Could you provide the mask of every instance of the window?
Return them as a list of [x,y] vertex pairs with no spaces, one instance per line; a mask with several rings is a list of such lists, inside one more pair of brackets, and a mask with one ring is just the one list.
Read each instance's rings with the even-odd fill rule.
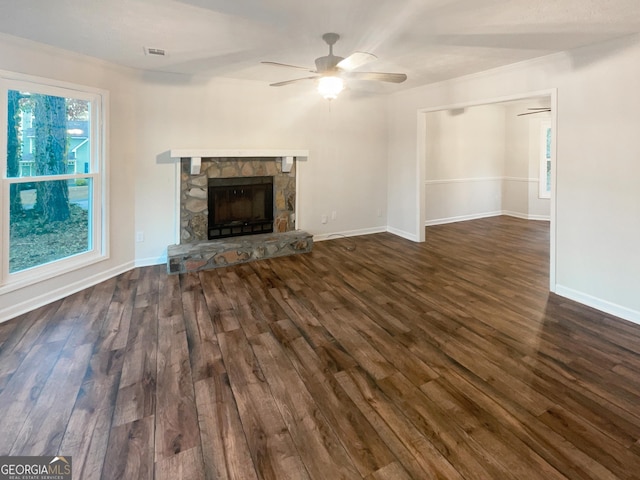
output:
[[2,254],[0,260],[0,291],[5,291],[87,265],[96,261],[106,258],[104,196],[104,141],[102,129],[106,92],[65,84],[0,72],[0,154],[2,213]]
[[541,122],[540,151],[540,162],[539,185],[539,198],[551,198],[551,192],[551,123],[548,119]]

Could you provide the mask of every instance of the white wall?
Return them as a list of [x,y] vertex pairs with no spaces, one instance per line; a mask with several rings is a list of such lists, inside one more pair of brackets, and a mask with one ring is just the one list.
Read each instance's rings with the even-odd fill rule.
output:
[[505,154],[505,116],[503,106],[487,105],[461,109],[436,111],[426,114],[425,205],[425,219],[427,224],[444,223],[498,214],[502,209],[502,182]]
[[556,247],[556,292],[640,323],[640,220],[640,200],[637,180],[640,176],[640,115],[640,92],[637,85],[640,74],[640,36],[633,36],[454,80],[394,94],[389,99],[389,157],[394,166],[389,168],[389,228],[418,237],[421,228],[418,212],[421,194],[419,177],[417,113],[419,109],[434,109],[439,106],[471,104],[508,96],[527,96],[528,93],[557,88]]

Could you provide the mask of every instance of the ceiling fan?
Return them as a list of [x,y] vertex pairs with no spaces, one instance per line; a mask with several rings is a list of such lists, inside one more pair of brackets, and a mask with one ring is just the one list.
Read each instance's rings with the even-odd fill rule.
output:
[[540,113],[551,112],[551,108],[549,107],[534,107],[532,108],[528,108],[529,112],[526,112],[522,113],[516,115],[518,116],[522,116],[536,114]]
[[318,90],[327,100],[335,99],[344,87],[344,78],[348,79],[378,81],[397,83],[404,82],[407,78],[405,73],[358,72],[353,70],[377,58],[374,54],[363,52],[356,52],[345,58],[333,54],[333,46],[341,36],[335,33],[325,33],[322,37],[329,47],[329,54],[315,59],[315,70],[309,68],[275,62],[265,61],[261,64],[304,70],[315,75],[269,84],[277,87],[308,80],[318,80]]

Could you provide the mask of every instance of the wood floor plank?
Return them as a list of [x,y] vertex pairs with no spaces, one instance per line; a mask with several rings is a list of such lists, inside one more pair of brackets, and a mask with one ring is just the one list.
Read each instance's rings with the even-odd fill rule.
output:
[[219,376],[212,376],[195,382],[195,389],[199,426],[205,473],[205,479],[256,480],[258,476],[252,460],[247,439],[243,430],[237,405],[229,384],[226,372],[220,372]]
[[7,339],[0,348],[0,387],[4,388],[27,355],[31,350],[50,320],[55,314],[62,304],[62,300],[37,309],[24,315],[19,319],[7,323],[16,325]]
[[462,374],[453,370],[448,373],[446,378],[448,382],[455,386],[456,390],[476,402],[480,408],[489,413],[512,435],[516,436],[533,451],[568,478],[575,479],[615,479],[616,477],[612,472],[594,460],[543,423],[537,421],[536,417],[517,404],[504,401],[485,389],[483,383],[476,378]]
[[[393,453],[386,444],[384,439],[378,434],[368,418],[349,397],[345,391],[333,375],[334,369],[326,364],[327,358],[317,354],[301,336],[284,346],[289,358],[300,376],[305,379],[306,387],[316,401],[318,410],[322,413],[331,427],[335,431],[357,470],[363,475],[376,471],[394,460]],[[349,422],[344,421],[345,416],[349,418]]]
[[126,347],[133,308],[133,301],[136,292],[134,271],[129,271],[118,276],[116,280],[115,289],[111,301],[105,314],[105,319],[100,330],[100,334],[96,344],[96,349],[101,350],[120,350]]
[[[92,369],[82,385],[71,414],[59,450],[64,456],[64,452],[73,452],[73,469],[74,475],[85,480],[100,479],[102,473],[119,382],[119,372],[113,373],[108,367],[101,373],[98,368]],[[107,365],[112,362],[105,357],[113,356],[115,352],[100,353],[96,359],[102,364]]]
[[[59,448],[89,363],[92,345],[88,344],[63,350],[45,384],[34,406],[26,417],[11,450],[10,455],[18,455],[18,452],[26,452],[30,455],[46,455],[50,452],[59,453]],[[56,415],[50,414],[54,408]]]
[[359,477],[343,446],[331,427],[329,422],[319,408],[281,347],[269,332],[250,338],[251,345],[280,412],[304,465],[312,478],[318,478],[323,475],[330,478],[350,479]]
[[640,469],[640,459],[629,450],[625,448],[599,431],[588,423],[559,406],[554,406],[539,417],[542,422],[564,437],[582,451],[609,470],[621,478],[636,478]]
[[404,469],[414,478],[424,478],[462,480],[462,476],[442,453],[429,441],[424,432],[420,431],[392,400],[385,396],[372,379],[368,378],[362,370],[355,368],[348,371],[339,372],[334,375],[341,385],[363,414],[370,422],[399,460]]
[[[9,455],[17,438],[16,433],[22,430],[23,425],[33,409],[36,408],[37,402],[40,396],[61,352],[64,342],[60,341],[56,343],[41,344],[33,346],[0,395],[0,405],[3,405],[0,421],[0,430],[6,434],[0,436],[0,455]],[[9,432],[13,432],[12,436]]]
[[230,381],[253,461],[256,466],[259,478],[270,479],[304,479],[310,477],[294,445],[293,441],[265,379],[259,364],[242,330],[221,333],[218,336],[223,357],[233,357],[236,361],[226,364]]
[[[194,389],[192,377],[184,322],[182,316],[174,316],[167,318],[160,318],[158,328],[158,341],[156,386],[155,423],[155,461],[162,464],[168,458],[187,450],[192,450],[199,446],[198,423]],[[173,313],[176,311],[172,308],[164,311]],[[202,462],[202,457],[196,457]]]
[[206,478],[205,475],[204,465],[200,445],[187,450],[183,450],[176,454],[162,459],[156,463],[154,478],[158,480],[165,480],[185,479],[202,480]]
[[316,242],[311,253],[168,277],[164,265],[137,268],[0,325],[0,455],[58,454],[74,456],[74,475],[84,479],[320,479],[331,478],[472,480],[476,479],[613,480],[638,478],[640,467],[640,379],[640,327],[548,292],[549,226],[545,223],[501,216],[426,228],[426,242],[417,243],[386,233]]
[[150,480],[155,478],[153,440],[154,418],[151,416],[113,427],[111,430],[101,477],[104,480],[119,480],[123,479]]

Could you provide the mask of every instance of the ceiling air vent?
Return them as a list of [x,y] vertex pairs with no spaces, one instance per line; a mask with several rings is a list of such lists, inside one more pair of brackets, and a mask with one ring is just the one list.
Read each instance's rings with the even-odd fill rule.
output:
[[145,55],[160,56],[165,56],[166,54],[165,50],[163,49],[147,47],[144,47],[144,49]]

